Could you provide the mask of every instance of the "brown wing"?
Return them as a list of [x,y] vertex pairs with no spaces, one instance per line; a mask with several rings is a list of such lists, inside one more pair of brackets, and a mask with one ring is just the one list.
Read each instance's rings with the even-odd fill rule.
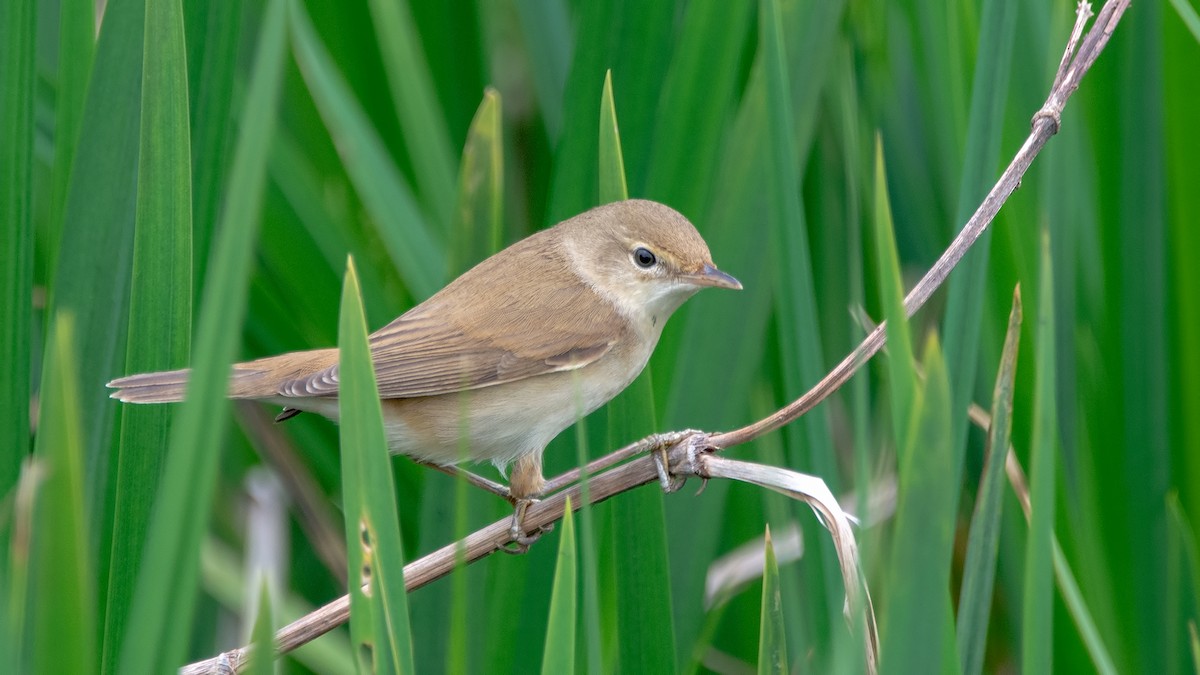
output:
[[[475,389],[549,373],[575,369],[596,361],[607,353],[621,336],[626,323],[611,303],[580,283],[579,278],[567,268],[558,251],[538,249],[536,237],[524,241],[477,266],[425,302],[369,336],[380,396],[384,398],[411,398]],[[290,381],[281,386],[282,393],[291,396],[335,395],[339,384],[336,364],[308,376]],[[498,276],[494,267],[504,264],[506,271]],[[492,282],[503,277],[504,283]]]

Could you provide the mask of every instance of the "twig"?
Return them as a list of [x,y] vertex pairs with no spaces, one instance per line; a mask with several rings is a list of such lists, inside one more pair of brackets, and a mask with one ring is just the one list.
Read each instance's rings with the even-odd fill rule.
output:
[[[1047,100],[1033,118],[1029,136],[987,196],[945,252],[905,298],[906,314],[913,315],[930,297],[992,221],[1048,140],[1059,130],[1062,108],[1105,46],[1131,0],[1108,0],[1076,51],[1072,48],[1091,8],[1085,3],[1080,4],[1076,24]],[[708,478],[698,472],[697,451],[712,452],[746,443],[793,421],[830,396],[884,345],[886,324],[880,324],[841,362],[803,396],[768,417],[740,429],[710,435],[699,432],[683,432],[647,438],[591,463],[588,467],[606,467],[651,448],[660,448],[669,440],[666,454],[672,474]],[[449,574],[456,563],[456,552],[462,548],[467,565],[500,550],[510,542],[510,519],[506,517],[473,533],[459,543],[450,544],[405,566],[406,587],[410,592]],[[284,654],[348,621],[350,600],[345,596],[282,628],[276,635],[276,651]],[[659,479],[652,457],[643,456],[594,476],[590,482],[590,500],[592,504]],[[561,519],[568,495],[575,510],[583,506],[578,484],[535,504],[527,511],[525,523],[530,532]],[[187,675],[235,670],[245,662],[249,648],[240,648],[181,669]],[[547,483],[559,488],[579,475],[576,470]]]

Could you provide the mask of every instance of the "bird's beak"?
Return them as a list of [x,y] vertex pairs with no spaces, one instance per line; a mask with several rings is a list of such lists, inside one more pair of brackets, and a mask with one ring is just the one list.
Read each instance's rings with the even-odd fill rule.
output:
[[711,264],[706,263],[700,272],[691,274],[682,275],[682,279],[687,282],[699,286],[705,286],[725,288],[736,290],[740,290],[743,288],[741,283],[734,277],[724,272],[719,270]]

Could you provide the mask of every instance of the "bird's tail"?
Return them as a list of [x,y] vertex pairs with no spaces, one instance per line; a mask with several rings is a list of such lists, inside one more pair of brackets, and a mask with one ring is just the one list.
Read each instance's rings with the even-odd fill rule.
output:
[[123,402],[140,403],[162,403],[182,401],[190,374],[190,369],[165,371],[132,375],[109,381],[106,386],[116,389],[110,396]]
[[[282,384],[311,374],[337,363],[337,349],[323,349],[304,352],[296,352],[233,365],[227,394],[230,398],[241,399],[273,398],[282,395]],[[115,399],[131,403],[165,403],[183,401],[191,369],[182,369],[132,375],[112,380],[106,386],[117,390],[109,395]]]

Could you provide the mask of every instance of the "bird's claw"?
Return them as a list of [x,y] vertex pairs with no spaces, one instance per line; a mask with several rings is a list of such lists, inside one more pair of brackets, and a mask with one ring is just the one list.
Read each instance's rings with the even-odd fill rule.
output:
[[519,555],[527,552],[531,544],[538,540],[544,534],[555,529],[552,523],[538,528],[530,534],[524,530],[524,520],[527,508],[540,500],[529,498],[513,498],[514,512],[509,532],[510,540],[500,547],[500,550],[513,555]]
[[[655,465],[661,487],[665,493],[671,493],[679,490],[686,482],[688,476],[695,475],[700,477],[702,482],[696,494],[703,492],[708,482],[707,477],[697,472],[697,456],[706,451],[708,436],[703,432],[694,429],[656,436],[650,453]],[[669,449],[682,442],[686,442],[686,457],[682,475],[671,473]]]
[[668,442],[659,442],[651,452],[662,489],[665,493],[672,493],[679,490],[686,482],[686,477],[677,476],[670,473],[669,450],[672,443]]

